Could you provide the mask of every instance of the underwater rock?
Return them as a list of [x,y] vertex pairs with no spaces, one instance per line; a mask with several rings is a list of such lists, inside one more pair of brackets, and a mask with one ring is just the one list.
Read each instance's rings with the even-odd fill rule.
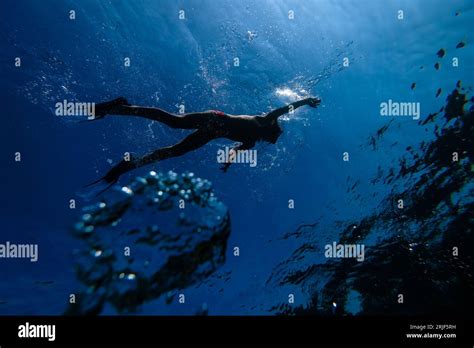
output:
[[[166,174],[151,172],[145,177],[137,177],[128,185],[109,192],[97,203],[84,208],[82,219],[74,226],[74,233],[81,241],[82,248],[76,252],[76,271],[78,279],[84,286],[75,303],[70,306],[65,314],[100,314],[106,305],[109,309],[111,305],[119,313],[136,312],[143,303],[167,294],[174,289],[183,289],[208,277],[224,263],[227,243],[230,232],[230,217],[227,207],[216,198],[212,191],[212,185],[209,181],[194,177],[193,172],[180,175],[170,171]],[[166,297],[167,304],[173,300]]]

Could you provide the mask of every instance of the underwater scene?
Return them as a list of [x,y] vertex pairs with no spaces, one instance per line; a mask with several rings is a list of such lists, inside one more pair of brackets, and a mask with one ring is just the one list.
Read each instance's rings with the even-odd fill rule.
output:
[[473,252],[474,200],[474,92],[473,1],[416,0],[261,1],[239,0],[136,0],[3,0],[0,5],[0,46],[2,115],[1,148],[0,315],[109,315],[342,316],[471,315],[474,304]]

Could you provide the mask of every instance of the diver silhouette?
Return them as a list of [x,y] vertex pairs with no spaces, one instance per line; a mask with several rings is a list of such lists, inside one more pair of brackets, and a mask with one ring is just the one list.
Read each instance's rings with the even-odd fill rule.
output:
[[[96,104],[95,109],[95,120],[103,118],[107,115],[114,115],[137,116],[160,122],[172,128],[183,129],[195,129],[195,131],[176,144],[171,146],[158,149],[139,158],[132,158],[128,161],[123,160],[116,165],[102,178],[89,185],[91,185],[103,180],[111,185],[118,181],[119,177],[125,173],[151,163],[182,155],[199,148],[211,141],[218,138],[225,138],[241,143],[233,147],[235,151],[250,149],[259,141],[263,141],[275,144],[282,131],[276,119],[281,116],[299,107],[306,105],[317,107],[322,100],[313,97],[300,100],[269,112],[262,116],[238,115],[232,115],[216,110],[183,114],[173,114],[157,108],[130,105],[125,98],[120,97],[112,101]],[[226,162],[221,169],[225,172],[231,164]]]

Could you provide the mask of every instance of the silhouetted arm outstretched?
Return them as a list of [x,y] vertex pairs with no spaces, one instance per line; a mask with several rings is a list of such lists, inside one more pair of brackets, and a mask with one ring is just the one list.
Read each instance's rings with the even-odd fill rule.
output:
[[271,119],[275,120],[279,117],[296,109],[302,106],[307,105],[308,105],[312,107],[316,107],[320,104],[321,100],[318,98],[307,98],[289,104],[283,107],[274,110],[268,113],[265,117]]

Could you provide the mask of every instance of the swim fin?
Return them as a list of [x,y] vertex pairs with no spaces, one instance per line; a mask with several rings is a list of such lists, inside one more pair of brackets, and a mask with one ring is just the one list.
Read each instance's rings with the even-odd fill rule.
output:
[[129,104],[127,100],[123,97],[119,97],[115,99],[107,102],[98,103],[95,106],[94,118],[88,120],[82,121],[80,121],[80,123],[85,122],[89,122],[98,120],[103,118],[108,114],[112,114],[115,107],[125,105],[129,106],[132,104]]
[[86,200],[90,200],[96,198],[101,195],[108,190],[115,184],[117,183],[118,179],[111,181],[107,181],[104,177],[97,180],[82,187],[77,193],[80,197]]

